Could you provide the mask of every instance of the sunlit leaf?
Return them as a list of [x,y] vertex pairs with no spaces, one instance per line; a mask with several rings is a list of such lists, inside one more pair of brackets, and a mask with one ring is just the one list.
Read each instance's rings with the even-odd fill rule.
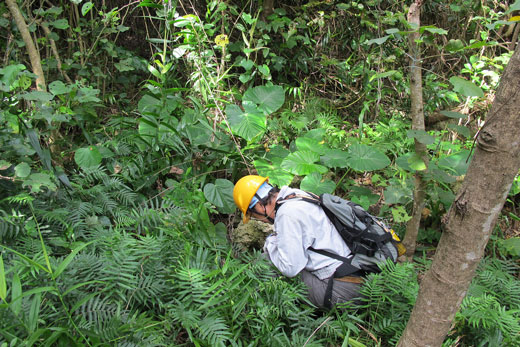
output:
[[[278,165],[274,165],[263,159],[258,159],[253,162],[255,168],[260,175],[267,177],[269,177],[269,182],[279,187],[286,185],[288,185],[293,181],[294,175],[284,170]],[[281,165],[281,159],[280,162]]]
[[483,97],[484,95],[482,89],[473,83],[464,79],[460,77],[455,76],[450,78],[450,82],[452,83],[454,87],[454,91],[458,92],[465,96],[472,97],[470,96]]
[[407,160],[410,166],[413,170],[422,171],[427,169],[427,167],[425,163],[420,156],[415,153],[413,153]]
[[290,154],[287,157],[281,164],[282,168],[296,175],[306,175],[315,172],[324,173],[328,171],[327,167],[317,164],[313,164],[319,160],[319,155],[315,152],[307,150],[302,151],[297,151]]
[[250,141],[255,137],[263,134],[266,129],[266,116],[253,107],[255,106],[245,104],[245,110],[243,111],[236,105],[228,105],[226,108],[226,112],[232,131],[237,135],[249,141]]
[[244,94],[243,101],[250,101],[256,104],[260,110],[266,114],[270,114],[278,110],[282,106],[285,101],[285,94],[283,88],[280,86],[276,86],[260,86],[248,89]]
[[299,137],[295,140],[298,150],[309,150],[315,152],[319,154],[324,154],[327,150],[327,146],[322,143],[319,141],[313,138],[307,137]]
[[31,171],[31,169],[29,165],[26,163],[25,162],[18,164],[15,168],[15,173],[17,177],[24,178],[29,176]]
[[321,174],[317,173],[318,172],[313,172],[305,177],[300,184],[300,188],[306,191],[309,191],[315,194],[320,195],[324,193],[333,193],[335,189],[336,185],[334,182],[328,179],[323,179]]

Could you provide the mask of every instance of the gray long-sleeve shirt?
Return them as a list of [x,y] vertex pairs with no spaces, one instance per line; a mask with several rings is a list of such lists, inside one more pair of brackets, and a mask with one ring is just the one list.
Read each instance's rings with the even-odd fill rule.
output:
[[[325,250],[346,257],[351,253],[348,247],[324,212],[319,206],[305,201],[293,200],[282,204],[276,213],[274,225],[274,233],[267,238],[263,249],[269,254],[269,258],[282,274],[289,277],[294,277],[304,269],[311,272],[321,280],[332,276],[336,268],[342,263],[338,260],[319,254],[308,249],[309,247]],[[282,199],[293,193],[304,196],[304,191],[283,186],[279,192],[278,199]]]

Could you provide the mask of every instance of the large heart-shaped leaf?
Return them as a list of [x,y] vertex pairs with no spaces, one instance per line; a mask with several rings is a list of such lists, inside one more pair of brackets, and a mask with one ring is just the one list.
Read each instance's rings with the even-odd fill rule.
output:
[[460,77],[455,76],[450,78],[450,82],[452,83],[454,87],[453,90],[460,93],[465,96],[471,97],[472,96],[482,97],[485,95],[484,94],[481,88],[473,83],[464,79]]
[[319,154],[312,151],[306,150],[301,151],[297,151],[290,154],[283,161],[281,165],[283,169],[284,169],[296,175],[306,175],[315,172],[324,173],[328,171],[327,167],[317,164],[313,164],[319,160]]
[[354,144],[349,147],[348,154],[348,166],[357,171],[372,171],[381,169],[389,165],[390,161],[388,157],[383,153],[376,149],[366,145],[358,144]]
[[336,189],[336,184],[331,180],[323,180],[322,175],[316,172],[313,172],[302,180],[300,187],[302,190],[309,191],[315,194],[320,195],[324,193],[328,193],[330,194]]
[[249,141],[250,141],[255,137],[264,133],[266,129],[266,116],[257,110],[253,104],[244,103],[244,111],[236,105],[228,105],[226,108],[226,114],[227,114],[229,123],[233,132],[237,135]]
[[300,150],[309,150],[317,153],[321,155],[324,154],[327,149],[326,145],[325,145],[318,140],[313,138],[307,137],[299,137],[295,140],[296,144],[296,147]]
[[269,182],[274,185],[280,187],[285,185],[289,185],[292,181],[294,177],[294,175],[281,169],[279,165],[275,165],[263,159],[258,159],[253,162],[255,167],[257,171],[260,175],[265,177],[269,177]]
[[321,156],[321,162],[330,168],[344,168],[348,167],[348,165],[347,161],[348,157],[347,152],[343,151],[339,149],[327,149],[324,154],[324,155]]
[[280,86],[260,86],[248,89],[244,94],[243,101],[249,101],[254,103],[259,107],[257,108],[266,114],[270,114],[278,110],[283,104],[285,100],[285,96],[283,88]]
[[220,212],[225,213],[232,213],[236,208],[234,204],[233,193],[234,184],[230,181],[226,179],[216,179],[215,183],[209,183],[204,186],[204,195],[208,201],[217,206]]
[[102,158],[101,154],[96,146],[88,146],[90,147],[81,148],[77,149],[75,153],[74,159],[78,166],[82,168],[88,168],[94,166],[100,165]]
[[385,203],[388,204],[403,204],[411,200],[412,196],[412,191],[404,187],[396,185],[391,185],[385,189],[384,193]]

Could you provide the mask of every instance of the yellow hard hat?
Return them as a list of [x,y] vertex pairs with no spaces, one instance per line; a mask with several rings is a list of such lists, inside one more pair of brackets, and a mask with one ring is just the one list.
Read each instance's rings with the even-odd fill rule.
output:
[[233,196],[236,206],[242,211],[243,215],[243,223],[247,223],[250,218],[248,214],[248,209],[255,195],[260,187],[267,181],[268,181],[268,177],[264,177],[256,175],[248,175],[241,178],[235,185],[233,192]]

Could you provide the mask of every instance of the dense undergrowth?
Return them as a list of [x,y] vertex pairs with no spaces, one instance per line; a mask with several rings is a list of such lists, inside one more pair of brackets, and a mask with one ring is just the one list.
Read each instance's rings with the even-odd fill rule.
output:
[[[424,90],[428,132],[409,132],[406,34],[411,30],[399,1],[345,2],[286,2],[278,8],[258,8],[254,2],[240,1],[176,2],[144,1],[133,3],[107,0],[104,8],[96,2],[78,1],[35,4],[17,2],[39,47],[47,85],[37,91],[20,31],[4,3],[0,4],[0,25],[8,34],[0,34],[0,46],[5,53],[0,74],[0,340],[2,346],[34,345],[209,346],[392,346],[398,341],[413,307],[420,282],[442,231],[442,220],[465,174],[471,154],[472,138],[493,98],[498,79],[511,54],[508,44],[515,27],[506,21],[520,5],[503,6],[492,2],[429,2],[424,9],[421,44],[424,52]],[[274,184],[300,186],[315,193],[330,192],[346,196],[389,221],[402,236],[410,214],[414,173],[424,165],[413,152],[414,138],[426,143],[430,154],[427,200],[414,263],[390,264],[366,279],[361,304],[325,313],[310,306],[301,281],[280,277],[259,252],[242,252],[229,241],[229,231],[239,223],[231,196],[233,182],[248,171],[268,175]],[[487,250],[444,346],[514,346],[520,344],[520,319],[518,179]],[[442,123],[432,121],[444,110]]]

